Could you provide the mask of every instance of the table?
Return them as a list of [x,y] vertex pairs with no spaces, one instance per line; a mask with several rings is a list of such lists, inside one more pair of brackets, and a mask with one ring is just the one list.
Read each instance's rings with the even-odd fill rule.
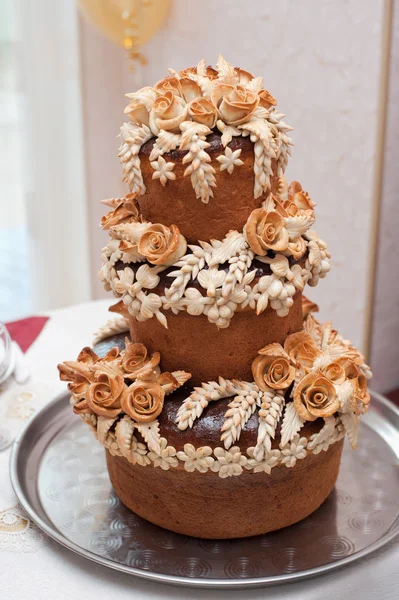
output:
[[[309,580],[278,587],[236,591],[199,590],[169,586],[145,581],[101,567],[76,555],[44,536],[27,518],[17,504],[8,476],[9,450],[0,452],[0,599],[5,600],[69,600],[75,599],[96,600],[104,598],[138,600],[194,599],[231,600],[242,599],[251,600],[268,598],[290,600],[304,598],[308,600],[370,600],[397,600],[399,596],[399,542],[394,540],[390,545],[359,562],[335,572]],[[82,347],[91,344],[94,331],[111,317],[107,312],[109,300],[92,302],[48,312],[49,319],[40,335],[26,353],[33,374],[30,381],[22,387],[10,382],[0,389],[0,424],[5,416],[16,430],[23,426],[23,421],[65,388],[65,384],[59,381],[56,366],[61,361],[75,358]]]

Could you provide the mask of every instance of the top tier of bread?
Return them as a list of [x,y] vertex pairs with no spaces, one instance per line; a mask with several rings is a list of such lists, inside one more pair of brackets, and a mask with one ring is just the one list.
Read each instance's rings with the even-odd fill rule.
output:
[[189,244],[200,240],[223,239],[229,230],[241,231],[252,211],[260,206],[270,192],[276,190],[278,177],[284,173],[292,143],[287,133],[292,129],[283,122],[284,115],[276,109],[277,101],[263,86],[262,77],[255,78],[245,70],[231,66],[220,55],[215,69],[208,67],[203,59],[197,66],[178,72],[170,69],[170,74],[152,87],[145,87],[127,96],[130,102],[125,111],[130,120],[121,127],[121,146],[119,156],[123,165],[123,178],[128,184],[131,192],[139,193],[138,204],[143,220],[169,225],[176,224]]

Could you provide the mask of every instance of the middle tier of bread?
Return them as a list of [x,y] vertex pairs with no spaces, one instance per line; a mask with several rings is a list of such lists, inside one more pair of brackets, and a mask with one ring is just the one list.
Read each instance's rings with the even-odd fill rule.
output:
[[251,365],[259,350],[265,345],[276,342],[282,344],[287,336],[302,329],[303,323],[301,293],[294,295],[294,303],[286,317],[280,317],[270,306],[258,316],[254,310],[249,308],[236,312],[227,328],[218,330],[214,324],[209,322],[205,315],[194,316],[182,311],[176,315],[169,311],[167,315],[168,323],[166,330],[156,318],[140,322],[133,317],[130,318],[130,331],[133,342],[142,342],[149,351],[160,351],[162,358],[162,368],[167,371],[184,370],[193,374],[190,382],[194,385],[217,379],[219,376],[252,382]]

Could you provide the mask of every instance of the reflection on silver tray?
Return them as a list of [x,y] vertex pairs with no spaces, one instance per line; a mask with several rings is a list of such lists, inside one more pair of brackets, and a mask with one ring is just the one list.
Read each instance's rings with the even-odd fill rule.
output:
[[35,522],[53,538],[83,556],[110,567],[149,579],[202,587],[248,587],[286,582],[318,574],[360,558],[389,541],[399,530],[399,412],[381,396],[373,394],[372,409],[361,425],[359,449],[355,453],[345,445],[340,473],[336,488],[324,504],[312,515],[298,524],[274,533],[242,540],[200,540],[176,534],[150,524],[125,508],[115,494],[109,482],[103,449],[84,424],[73,415],[65,395],[59,397],[33,419],[15,443],[11,460],[11,473],[14,487],[22,505]]

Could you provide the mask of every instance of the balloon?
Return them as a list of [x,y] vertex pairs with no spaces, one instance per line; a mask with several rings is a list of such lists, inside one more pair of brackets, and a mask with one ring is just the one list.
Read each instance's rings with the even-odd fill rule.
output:
[[134,47],[144,44],[150,39],[160,27],[170,9],[170,0],[78,0],[78,6],[84,16],[94,25],[109,39],[130,50],[132,40]]

